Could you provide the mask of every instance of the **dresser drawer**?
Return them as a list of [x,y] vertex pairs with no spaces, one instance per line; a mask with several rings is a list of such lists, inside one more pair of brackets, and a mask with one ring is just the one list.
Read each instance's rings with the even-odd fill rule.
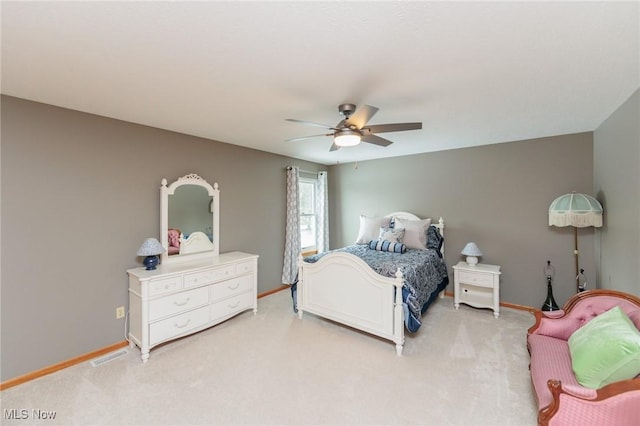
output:
[[235,265],[230,265],[228,266],[222,267],[195,273],[185,275],[184,280],[184,284],[185,288],[212,283],[221,280],[235,276]]
[[462,271],[458,271],[460,283],[464,283],[471,284],[477,286],[487,287],[492,288],[494,285],[494,277],[492,274]]
[[149,320],[152,321],[192,309],[199,306],[208,304],[208,286],[198,288],[169,295],[149,302]]
[[200,308],[190,311],[153,323],[149,325],[149,344],[152,345],[179,335],[197,327],[207,324],[209,321],[209,306],[205,306]]
[[246,292],[253,289],[253,275],[246,275],[219,283],[212,286],[212,299],[213,301]]
[[255,268],[255,262],[253,261],[245,261],[247,262],[242,262],[237,264],[236,267],[236,274],[239,275],[251,272],[254,272]]
[[182,279],[181,275],[176,277],[167,278],[161,279],[152,279],[149,283],[149,295],[152,296],[164,294],[180,290],[182,287]]
[[222,318],[242,311],[253,307],[255,301],[253,292],[246,292],[233,297],[216,302],[211,305],[211,319],[214,320]]

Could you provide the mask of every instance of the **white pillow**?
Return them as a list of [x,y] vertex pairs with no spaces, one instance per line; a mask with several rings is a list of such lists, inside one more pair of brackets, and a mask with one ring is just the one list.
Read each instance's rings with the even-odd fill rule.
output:
[[420,220],[409,220],[397,218],[394,218],[394,228],[404,228],[405,230],[404,238],[403,242],[407,248],[414,249],[427,249],[427,232],[431,223],[431,218]]
[[389,227],[391,217],[369,217],[362,215],[360,217],[360,226],[358,236],[355,244],[368,244],[372,240],[377,240],[379,235],[380,229],[384,227]]
[[405,232],[404,228],[391,228],[386,227],[380,228],[380,232],[379,234],[378,241],[382,241],[384,240],[395,243],[402,243],[404,236]]

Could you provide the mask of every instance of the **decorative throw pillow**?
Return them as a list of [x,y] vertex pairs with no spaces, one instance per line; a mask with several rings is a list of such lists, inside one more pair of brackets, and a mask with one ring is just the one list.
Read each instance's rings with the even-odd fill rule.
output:
[[381,227],[379,233],[378,240],[385,240],[396,243],[402,243],[404,238],[405,230],[404,228],[397,228]]
[[369,243],[369,248],[374,250],[381,251],[399,253],[406,253],[406,248],[405,244],[395,242],[391,242],[387,240],[371,240]]
[[443,236],[442,236],[437,228],[433,226],[429,226],[427,233],[427,248],[436,250],[441,257],[441,253],[440,251],[442,247],[444,240]]
[[360,217],[360,224],[358,236],[356,240],[355,244],[368,244],[372,240],[378,238],[380,227],[389,227],[390,219],[389,217],[369,217],[362,215]]
[[397,218],[394,218],[394,228],[404,228],[405,232],[403,242],[409,249],[427,249],[427,231],[431,224],[431,218],[420,220],[409,220]]
[[640,374],[640,332],[620,307],[616,306],[592,319],[572,334],[568,341],[571,357],[573,370],[579,383],[586,387],[597,389],[614,382],[622,380],[630,379]]

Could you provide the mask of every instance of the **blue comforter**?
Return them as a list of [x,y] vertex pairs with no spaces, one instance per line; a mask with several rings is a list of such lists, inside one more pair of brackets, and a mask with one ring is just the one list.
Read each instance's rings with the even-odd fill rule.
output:
[[[397,253],[383,252],[371,249],[366,245],[354,245],[311,256],[304,259],[305,262],[314,263],[328,253],[335,252],[346,252],[359,257],[363,260],[377,273],[386,277],[395,277],[396,272],[399,267],[403,275],[403,302],[405,314],[405,325],[408,331],[413,332],[417,331],[421,325],[421,316],[440,291],[444,289],[449,282],[446,264],[440,256],[438,251],[433,249],[425,250],[409,249],[404,253]],[[295,284],[291,287],[295,311],[296,295]]]

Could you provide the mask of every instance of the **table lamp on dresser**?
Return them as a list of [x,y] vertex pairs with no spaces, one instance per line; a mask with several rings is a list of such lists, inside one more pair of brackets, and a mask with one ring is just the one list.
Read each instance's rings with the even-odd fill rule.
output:
[[158,255],[162,254],[165,250],[163,246],[159,243],[157,239],[153,238],[147,238],[143,243],[138,250],[136,254],[138,256],[145,256],[143,263],[147,270],[155,270],[159,262]]

